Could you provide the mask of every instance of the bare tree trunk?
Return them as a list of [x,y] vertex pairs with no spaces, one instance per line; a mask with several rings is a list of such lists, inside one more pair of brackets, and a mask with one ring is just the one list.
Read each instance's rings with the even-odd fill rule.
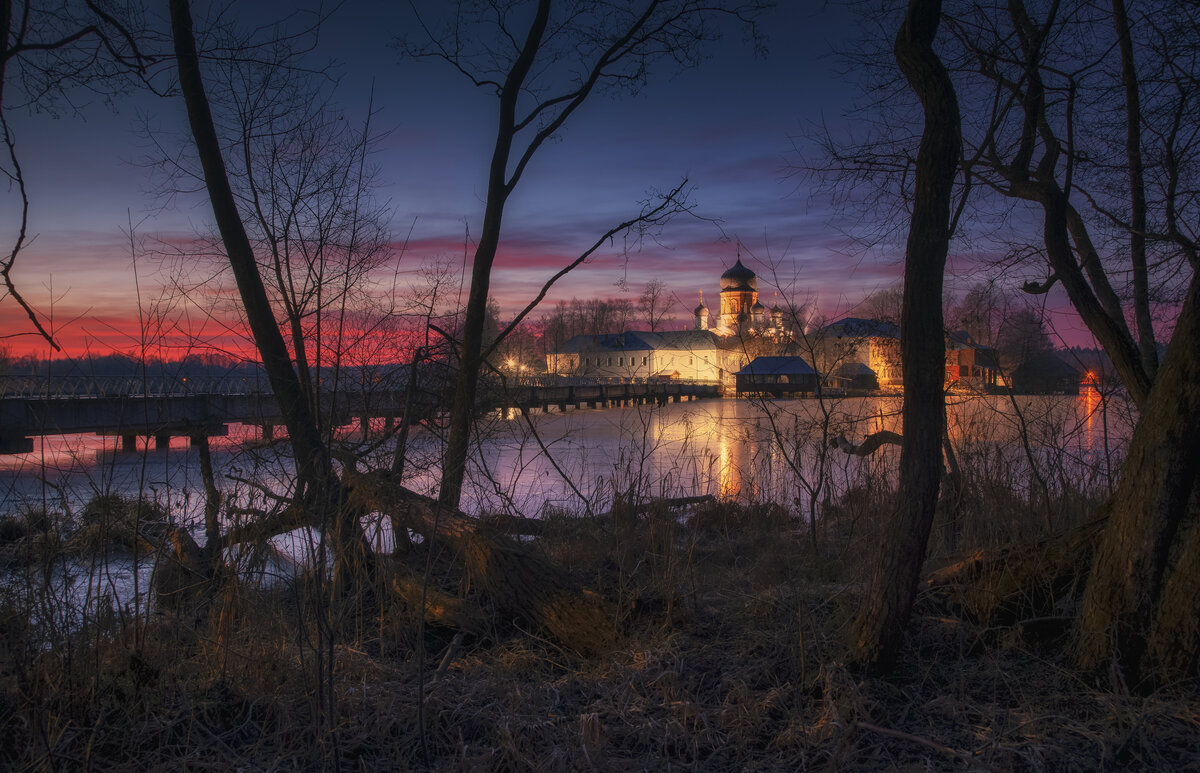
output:
[[[1140,679],[1142,661],[1166,584],[1178,588],[1196,581],[1187,575],[1196,550],[1194,533],[1182,551],[1185,558],[1173,560],[1172,549],[1177,544],[1200,473],[1200,279],[1193,278],[1169,347],[1153,387],[1142,408],[1116,493],[1109,506],[1110,514],[1085,593],[1076,658],[1082,668],[1096,668],[1115,658],[1132,680]],[[1179,621],[1171,619],[1179,609],[1162,609],[1164,633]]]
[[170,0],[173,33],[182,93],[186,104],[193,138],[203,169],[212,209],[226,250],[255,344],[263,360],[263,365],[283,415],[296,456],[297,471],[303,481],[311,483],[328,476],[329,458],[308,406],[303,398],[297,377],[266,293],[251,246],[233,196],[199,68],[188,0]]
[[1122,67],[1122,82],[1125,98],[1127,132],[1126,137],[1126,156],[1130,180],[1130,258],[1132,267],[1133,303],[1142,365],[1150,380],[1154,379],[1158,364],[1158,355],[1150,309],[1148,269],[1146,247],[1147,208],[1142,150],[1140,96],[1132,42],[1124,0],[1113,0],[1112,4]]
[[300,485],[296,493],[305,495],[308,504],[322,510],[322,524],[333,513],[332,539],[342,577],[365,568],[369,548],[355,512],[339,505],[340,491],[328,451],[321,438],[313,410],[306,401],[265,290],[250,242],[233,196],[200,71],[188,0],[170,0],[171,21],[181,89],[186,105],[193,139],[201,162],[212,209],[224,244],[253,337],[289,433]]
[[1200,659],[1200,485],[1193,488],[1188,520],[1192,525],[1175,564],[1166,582],[1151,633],[1148,650],[1149,668],[1143,670],[1165,683],[1197,672]]
[[508,166],[516,131],[516,108],[523,84],[532,66],[548,21],[550,10],[550,0],[541,0],[520,55],[509,72],[500,94],[500,114],[496,140],[490,167],[486,207],[480,240],[474,256],[471,285],[465,315],[461,356],[450,420],[439,495],[440,504],[450,509],[457,509],[461,494],[469,448],[471,422],[479,374],[491,270],[498,248],[504,207],[512,189],[508,179]]
[[477,520],[403,488],[391,472],[380,470],[362,474],[349,465],[343,473],[352,502],[365,511],[381,512],[430,539],[441,541],[462,558],[472,580],[479,583],[502,611],[521,617],[542,627],[564,645],[582,654],[605,652],[615,640],[612,611],[603,596],[580,587],[565,571],[518,543],[498,533],[490,532]]
[[221,560],[222,550],[219,517],[221,495],[216,486],[209,439],[205,434],[192,436],[191,442],[196,447],[199,458],[202,480],[206,495],[204,517],[206,540],[204,551],[210,567],[214,572]]
[[958,103],[949,75],[932,47],[941,16],[941,0],[910,0],[906,16],[893,47],[898,64],[924,107],[925,124],[917,160],[912,218],[907,242],[901,332],[904,392],[903,431],[898,499],[899,507],[884,535],[866,600],[853,626],[851,661],[874,672],[892,668],[909,618],[937,502],[940,485],[944,415],[945,348],[941,302],[945,261],[948,250],[953,179],[958,165],[961,139]]

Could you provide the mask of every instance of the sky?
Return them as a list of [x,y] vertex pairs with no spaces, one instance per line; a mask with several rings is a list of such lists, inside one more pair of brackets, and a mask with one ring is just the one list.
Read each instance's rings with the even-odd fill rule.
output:
[[[518,311],[548,278],[614,225],[637,213],[650,190],[670,190],[686,176],[693,190],[696,217],[678,217],[641,245],[607,247],[558,284],[545,303],[574,298],[638,296],[647,281],[662,280],[672,296],[678,326],[687,325],[701,293],[715,307],[719,276],[738,256],[760,275],[760,291],[768,298],[780,290],[798,302],[814,302],[829,316],[848,314],[865,294],[894,284],[901,273],[902,245],[856,256],[831,210],[795,172],[812,126],[824,122],[838,131],[854,91],[832,50],[853,40],[855,22],[846,8],[785,0],[763,18],[767,53],[758,56],[736,30],[710,48],[708,59],[696,68],[656,77],[636,95],[594,96],[537,156],[510,201],[491,290],[506,317]],[[185,243],[212,227],[206,199],[193,194],[165,198],[147,164],[157,155],[142,129],[148,124],[168,133],[181,129],[185,118],[181,100],[136,94],[111,101],[78,96],[78,111],[13,115],[32,205],[30,246],[21,254],[12,278],[71,353],[137,350],[140,326],[168,282],[167,271],[151,255],[155,245]],[[495,99],[440,63],[403,60],[390,43],[412,25],[406,14],[360,0],[349,0],[325,23],[316,52],[337,61],[342,81],[337,97],[350,120],[361,120],[372,98],[375,126],[386,133],[373,159],[379,170],[379,197],[388,202],[399,279],[415,282],[422,265],[441,260],[463,270],[464,241],[480,231],[488,160],[494,138]],[[48,352],[10,298],[0,301],[0,342],[16,354]],[[9,244],[15,231],[15,196],[0,196],[0,233]],[[274,6],[263,0],[230,5],[228,13],[267,18]],[[187,325],[215,336],[221,325],[193,309]],[[426,9],[436,14],[449,4],[429,2]]]

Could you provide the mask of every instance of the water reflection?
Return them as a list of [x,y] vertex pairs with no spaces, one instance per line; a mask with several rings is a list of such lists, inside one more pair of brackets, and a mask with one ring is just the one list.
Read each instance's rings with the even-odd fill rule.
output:
[[1097,431],[1096,420],[1098,410],[1101,400],[1101,396],[1097,387],[1089,382],[1082,387],[1080,393],[1080,400],[1083,404],[1082,409],[1084,413],[1086,430],[1086,450],[1091,451],[1096,449],[1095,436]]
[[[640,497],[713,495],[727,500],[792,502],[818,496],[833,496],[862,483],[867,471],[888,481],[898,450],[892,446],[867,459],[829,452],[828,439],[842,434],[853,443],[881,430],[901,431],[899,397],[784,401],[709,400],[660,406],[577,410],[532,415],[531,420],[494,413],[481,429],[477,456],[469,474],[463,508],[538,515],[548,509],[602,512],[615,495],[631,493]],[[204,498],[195,452],[179,443],[164,451],[119,453],[116,439],[77,436],[45,439],[34,454],[0,457],[0,511],[64,502],[74,512],[96,492],[145,493],[164,500],[181,516],[198,519]],[[957,451],[1014,455],[1014,473],[1031,453],[1036,464],[1092,465],[1092,478],[1107,475],[1111,455],[1128,439],[1131,411],[1124,403],[1088,387],[1077,396],[993,396],[953,400],[948,406],[948,433]],[[228,437],[212,439],[215,460],[223,489],[247,491],[238,479],[266,479],[285,491],[291,478],[290,463],[264,444],[258,428],[233,425]],[[440,442],[429,434],[415,433],[409,446],[415,461],[406,470],[407,484],[428,494],[437,488]],[[386,467],[391,449],[384,445],[371,463]]]

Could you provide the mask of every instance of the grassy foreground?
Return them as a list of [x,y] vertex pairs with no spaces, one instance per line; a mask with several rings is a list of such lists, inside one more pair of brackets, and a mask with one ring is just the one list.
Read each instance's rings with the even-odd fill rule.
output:
[[[228,580],[205,609],[95,614],[82,626],[51,626],[56,603],[45,562],[12,567],[0,614],[0,766],[6,770],[953,770],[1200,770],[1200,690],[1195,682],[1173,685],[1148,695],[1132,693],[1103,675],[1079,675],[1066,664],[1066,629],[971,622],[928,593],[920,600],[899,674],[891,679],[865,679],[838,666],[842,638],[872,551],[870,511],[832,513],[817,554],[808,533],[775,506],[706,505],[681,520],[673,510],[591,520],[552,518],[536,546],[617,602],[619,644],[605,655],[584,659],[563,650],[520,621],[492,618],[485,633],[467,635],[421,622],[397,596],[382,593],[379,605],[325,604],[313,577],[285,589],[259,590]],[[418,545],[397,560],[446,592],[477,596],[445,553]],[[42,593],[15,593],[16,585]]]

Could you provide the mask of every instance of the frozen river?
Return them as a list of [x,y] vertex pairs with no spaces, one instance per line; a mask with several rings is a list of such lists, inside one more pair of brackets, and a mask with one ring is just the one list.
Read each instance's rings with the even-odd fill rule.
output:
[[[899,398],[876,397],[829,400],[756,401],[723,399],[643,407],[574,410],[522,417],[493,415],[481,420],[462,508],[536,516],[550,508],[573,512],[602,511],[616,494],[640,497],[712,495],[749,501],[802,502],[811,488],[819,487],[821,497],[834,496],[859,480],[869,466],[876,472],[895,462],[895,448],[865,459],[828,451],[828,439],[841,435],[853,443],[880,429],[899,430]],[[170,449],[121,453],[115,438],[70,436],[39,439],[32,454],[0,457],[0,513],[29,508],[75,512],[95,494],[110,493],[153,498],[179,517],[193,521],[202,512],[204,495],[196,451],[183,439],[173,439]],[[1130,416],[1124,401],[1101,401],[1093,389],[1075,397],[993,397],[951,398],[949,414],[951,440],[965,464],[984,451],[1059,469],[1085,480],[1106,474],[1128,436]],[[231,425],[229,436],[212,440],[218,486],[245,505],[258,496],[249,481],[286,492],[291,466],[273,447],[261,445],[256,428]],[[430,433],[416,432],[411,441],[405,480],[414,489],[434,494],[439,474],[440,442]],[[386,444],[372,452],[371,463],[389,465],[392,448]]]
[[[524,417],[493,414],[481,420],[463,499],[463,510],[539,517],[549,512],[604,513],[617,495],[641,499],[709,494],[723,499],[783,504],[800,520],[855,488],[879,494],[894,486],[898,448],[889,446],[866,458],[830,448],[830,439],[840,436],[855,444],[874,431],[900,429],[898,397],[786,401],[708,400],[653,407],[586,409]],[[964,473],[1019,494],[1030,492],[1033,465],[1047,487],[1102,490],[1110,485],[1130,428],[1130,412],[1124,401],[1102,401],[1093,390],[1077,397],[982,397],[952,400],[948,411],[951,442]],[[33,454],[0,457],[0,514],[34,511],[67,515],[73,522],[93,496],[111,493],[154,500],[202,541],[204,495],[197,450],[176,438],[168,449],[121,452],[118,438],[73,436],[37,440]],[[232,425],[228,437],[212,438],[213,465],[224,502],[246,510],[271,508],[274,494],[286,494],[293,476],[284,445],[264,445],[257,428]],[[47,588],[67,593],[66,617],[77,622],[105,610],[145,603],[152,562],[104,561],[64,556]],[[312,556],[318,535],[303,529],[274,538],[270,561],[253,570],[263,583],[290,576]],[[435,495],[441,446],[434,434],[415,431],[406,457],[405,480],[411,488]],[[388,550],[392,541],[387,522],[376,518],[365,524],[379,550]],[[367,466],[390,466],[393,445],[387,441],[368,454]],[[15,591],[36,574],[5,576]],[[353,444],[361,440],[347,428],[343,440]]]

